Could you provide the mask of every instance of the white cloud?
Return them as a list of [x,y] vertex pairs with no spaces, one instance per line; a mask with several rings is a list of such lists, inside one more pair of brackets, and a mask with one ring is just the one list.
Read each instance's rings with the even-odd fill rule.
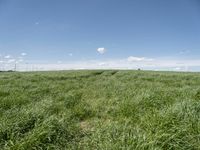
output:
[[8,63],[12,63],[16,61],[15,59],[10,59],[9,58]]
[[67,54],[71,57],[74,55],[71,53]]
[[26,56],[28,54],[26,53],[21,53],[22,56]]
[[104,62],[100,62],[98,65],[100,66],[104,66],[108,64]]
[[9,66],[8,65],[10,65],[11,70],[13,66],[12,62],[13,63],[19,62],[18,69],[18,70],[23,71],[32,71],[34,67],[34,71],[43,70],[67,70],[88,69],[136,69],[140,68],[143,70],[156,70],[165,71],[163,70],[172,71],[194,71],[195,68],[198,68],[200,72],[200,59],[187,59],[189,60],[184,59],[156,58],[153,59],[144,57],[139,57],[129,56],[131,57],[120,59],[116,59],[104,60],[106,59],[98,60],[89,60],[75,61],[71,61],[63,62],[59,60],[56,62],[51,64],[44,62],[33,61],[32,64],[30,61],[28,64],[22,63],[20,63],[20,59],[22,62],[23,58],[19,58],[15,59],[11,57],[10,59],[6,59],[4,62],[0,62],[2,64],[4,64],[8,66],[4,67],[9,70]]
[[23,59],[19,59],[18,62],[23,62],[24,60]]
[[142,57],[138,57],[130,56],[126,59],[130,62],[138,61],[142,61],[146,58]]
[[9,55],[7,55],[3,58],[8,59],[12,57]]
[[106,51],[106,49],[104,48],[98,48],[97,50],[100,54],[104,54]]
[[153,61],[153,59],[151,59],[143,57],[138,57],[130,56],[126,59],[130,62],[134,62],[147,61]]

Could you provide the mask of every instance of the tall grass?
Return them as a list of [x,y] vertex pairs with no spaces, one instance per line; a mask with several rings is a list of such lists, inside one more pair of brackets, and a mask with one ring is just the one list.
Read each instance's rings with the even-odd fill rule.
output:
[[17,149],[21,150],[34,149],[97,149],[134,149],[138,150],[147,149],[185,149],[187,150],[200,149],[200,74],[196,73],[153,72],[143,71],[100,71],[62,71],[58,72],[6,73],[0,73],[0,149]]

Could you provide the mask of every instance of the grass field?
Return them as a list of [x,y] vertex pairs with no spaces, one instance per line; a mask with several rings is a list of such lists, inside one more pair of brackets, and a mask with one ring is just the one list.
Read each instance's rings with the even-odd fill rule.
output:
[[0,149],[15,149],[19,150],[38,149],[83,149],[87,150],[91,149],[114,150],[118,149],[131,150],[137,150],[150,149],[154,150],[165,149],[179,149],[190,150],[200,149],[200,73],[194,73],[156,72],[144,71],[62,71],[58,72],[6,73],[0,73]]

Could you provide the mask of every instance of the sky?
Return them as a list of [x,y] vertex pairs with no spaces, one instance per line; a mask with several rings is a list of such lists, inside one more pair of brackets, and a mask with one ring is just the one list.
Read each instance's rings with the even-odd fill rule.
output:
[[200,71],[200,0],[41,0],[0,0],[0,70],[12,69],[17,64],[18,70],[51,70],[74,69],[136,69],[138,68],[150,70],[194,71]]

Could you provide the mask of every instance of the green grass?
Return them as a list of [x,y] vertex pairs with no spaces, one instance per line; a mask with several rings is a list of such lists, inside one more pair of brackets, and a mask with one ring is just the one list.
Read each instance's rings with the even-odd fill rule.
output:
[[118,149],[131,150],[143,150],[150,149],[154,150],[167,149],[193,150],[200,149],[200,73],[194,73],[154,72],[146,71],[62,71],[58,72],[6,73],[0,73],[0,149],[26,150],[31,149],[75,149],[86,150],[91,149],[114,150]]

